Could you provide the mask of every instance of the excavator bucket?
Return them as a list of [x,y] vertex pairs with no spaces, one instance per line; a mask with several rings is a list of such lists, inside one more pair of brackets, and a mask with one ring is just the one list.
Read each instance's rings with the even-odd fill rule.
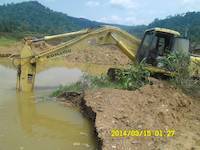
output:
[[31,47],[27,44],[29,43],[25,43],[24,47],[23,48],[20,53],[20,65],[19,63],[17,70],[18,68],[17,75],[17,90],[22,91],[28,92],[33,90],[34,86],[34,83],[36,71],[36,63],[31,63],[31,60],[34,55],[32,49],[31,51]]

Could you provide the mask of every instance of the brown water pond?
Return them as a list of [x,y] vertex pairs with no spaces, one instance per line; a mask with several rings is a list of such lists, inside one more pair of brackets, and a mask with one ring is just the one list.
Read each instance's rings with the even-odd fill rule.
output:
[[50,98],[49,96],[53,90],[61,84],[66,85],[78,81],[84,72],[96,74],[100,74],[106,71],[110,66],[102,66],[87,64],[71,64],[66,62],[61,59],[47,62],[40,64],[37,69],[38,73],[36,77],[36,84],[35,91],[31,93],[20,93],[15,91],[16,77],[16,70],[12,67],[11,62],[5,59],[1,59],[0,62],[0,150],[72,150],[77,150],[96,149],[96,140],[94,134],[92,125],[89,120],[84,117],[79,111],[78,109],[70,107],[65,107],[61,104],[57,102],[55,98]]

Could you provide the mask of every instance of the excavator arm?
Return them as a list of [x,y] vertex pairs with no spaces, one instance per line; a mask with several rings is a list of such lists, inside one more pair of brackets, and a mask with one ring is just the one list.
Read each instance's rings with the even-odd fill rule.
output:
[[[25,40],[24,44],[24,48],[21,50],[20,57],[18,63],[17,89],[21,91],[32,91],[34,87],[37,63],[45,59],[50,59],[56,57],[61,56],[64,54],[69,53],[72,51],[72,47],[74,46],[78,46],[80,42],[84,40],[91,39],[96,39],[97,44],[101,45],[104,44],[114,44],[118,46],[122,51],[125,55],[127,55],[130,59],[134,61],[136,55],[136,51],[139,46],[140,41],[139,40],[128,33],[116,27],[104,26],[104,27],[97,29],[88,29],[75,32],[68,33],[57,35],[51,36],[47,36],[41,39],[31,40]],[[31,46],[34,42],[52,40],[62,38],[69,38],[70,36],[71,40],[68,41],[53,47],[42,52],[38,54],[35,54],[32,49]]]
[[[34,57],[37,59],[38,59],[46,57],[47,59],[50,58],[64,54],[70,52],[71,50],[70,48],[75,45],[77,45],[82,41],[86,39],[94,38],[97,40],[97,44],[101,45],[106,44],[114,44],[118,46],[131,60],[135,59],[136,51],[139,45],[140,41],[128,33],[118,28],[107,26],[105,26],[105,27],[97,29],[91,29],[83,30],[78,32],[63,34],[63,36],[59,35],[45,37],[44,39],[56,39],[61,37],[64,38],[71,36],[75,36],[76,37],[62,44],[58,45],[39,54]],[[127,41],[130,43],[126,43],[126,45],[122,42]],[[84,33],[85,31],[85,34],[80,35],[80,33]]]

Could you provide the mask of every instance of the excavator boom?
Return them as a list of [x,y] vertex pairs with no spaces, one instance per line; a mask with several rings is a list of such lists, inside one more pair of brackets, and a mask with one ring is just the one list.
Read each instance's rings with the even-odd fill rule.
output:
[[[119,45],[128,57],[133,60],[135,57],[137,48],[138,48],[140,41],[128,33],[120,29],[115,27],[105,26],[105,27],[94,30],[86,30],[85,34],[79,36],[76,35],[80,35],[80,31],[75,33],[79,33],[75,35],[74,33],[73,35],[77,36],[78,37],[76,37],[69,41],[62,44],[56,46],[41,53],[34,57],[39,58],[45,57],[49,58],[54,56],[58,56],[60,54],[66,53],[70,51],[71,50],[67,49],[74,45],[76,45],[80,42],[86,39],[92,38],[96,38],[97,39],[97,43],[101,45],[106,44],[115,44]],[[134,42],[128,45],[126,47],[121,40],[120,37],[122,37],[127,40],[132,42]],[[71,33],[66,33],[68,34],[63,34],[62,37],[67,37],[72,34]],[[59,35],[55,36],[53,36],[55,40],[55,38],[59,38],[61,36]],[[48,39],[48,40],[53,38],[52,37]]]
[[[20,60],[18,65],[17,88],[18,90],[23,91],[32,91],[34,88],[34,81],[35,79],[37,62],[41,61],[44,59],[49,59],[60,56],[64,54],[69,53],[71,52],[74,45],[78,45],[81,41],[92,38],[96,39],[98,45],[107,44],[114,44],[118,46],[122,51],[125,55],[126,55],[133,61],[135,60],[136,52],[136,51],[139,46],[140,41],[139,40],[128,33],[116,27],[104,26],[104,27],[97,29],[88,29],[75,32],[62,34],[60,35],[48,36],[41,39],[35,40],[29,40],[25,41],[24,46],[24,47],[21,51],[20,56]],[[61,38],[65,38],[68,37],[73,37],[72,39],[68,41],[53,47],[42,52],[38,54],[34,54],[33,49],[32,51],[31,45],[33,42],[37,42],[42,40],[46,41]],[[125,44],[124,45],[124,41],[129,41]]]

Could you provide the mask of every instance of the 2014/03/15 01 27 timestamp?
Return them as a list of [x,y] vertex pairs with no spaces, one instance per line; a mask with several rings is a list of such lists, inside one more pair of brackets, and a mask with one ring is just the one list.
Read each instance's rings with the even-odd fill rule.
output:
[[175,131],[174,129],[164,130],[123,130],[113,129],[111,132],[111,136],[114,137],[143,137],[141,136],[146,137],[153,137],[151,136],[160,137],[173,137],[175,135]]

